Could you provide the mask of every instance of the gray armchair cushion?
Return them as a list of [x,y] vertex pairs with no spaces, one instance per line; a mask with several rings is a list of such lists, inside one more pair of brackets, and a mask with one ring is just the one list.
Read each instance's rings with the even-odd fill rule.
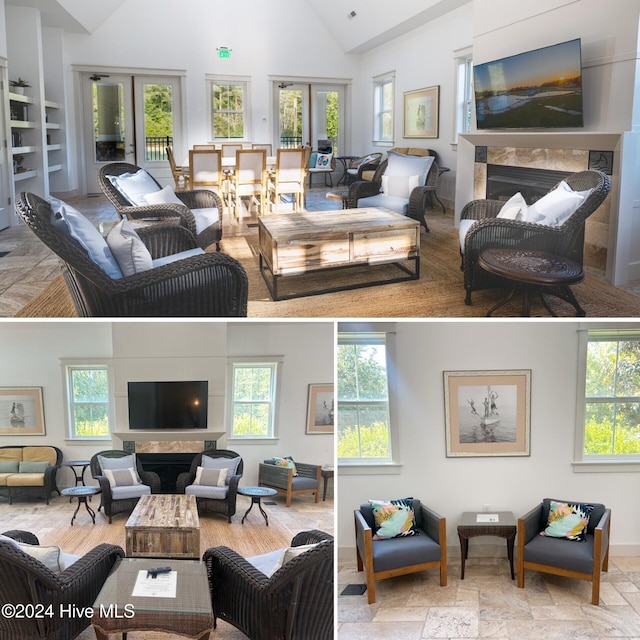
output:
[[318,483],[316,479],[312,478],[304,477],[300,476],[296,476],[292,478],[292,490],[295,491],[309,489],[314,489],[318,487]]
[[185,494],[203,498],[218,500],[222,500],[226,499],[230,488],[227,486],[222,487],[214,486],[197,485],[193,484],[186,487],[185,490]]
[[592,534],[587,534],[586,542],[582,542],[538,535],[524,546],[524,561],[558,567],[568,570],[591,574],[593,570],[594,539]]
[[111,492],[114,500],[124,500],[133,498],[137,498],[143,495],[147,495],[151,494],[151,489],[148,485],[140,484],[141,485],[121,486],[111,487]]
[[421,530],[419,530],[419,535],[413,536],[406,536],[374,541],[373,548],[374,571],[378,572],[440,560],[441,550],[439,545]]

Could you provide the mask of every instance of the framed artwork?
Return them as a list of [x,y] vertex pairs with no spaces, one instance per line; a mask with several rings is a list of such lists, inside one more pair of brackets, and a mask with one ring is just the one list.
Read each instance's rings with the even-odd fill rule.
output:
[[0,435],[14,435],[18,436],[33,435],[45,435],[45,427],[41,387],[0,387]]
[[530,456],[530,370],[509,370],[505,371],[444,371],[445,419],[447,457],[506,456]]
[[307,423],[306,430],[307,434],[334,434],[334,388],[332,384],[309,384],[308,391]]
[[404,138],[438,138],[439,134],[439,85],[431,87],[404,93]]

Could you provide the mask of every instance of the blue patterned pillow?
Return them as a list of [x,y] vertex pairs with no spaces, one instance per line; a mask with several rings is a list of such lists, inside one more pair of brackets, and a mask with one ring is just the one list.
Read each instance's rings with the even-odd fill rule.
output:
[[547,525],[541,535],[552,537],[584,542],[586,541],[586,533],[591,513],[595,506],[591,504],[571,503],[562,503],[552,500],[550,503],[550,508]]
[[373,540],[387,539],[404,536],[417,535],[419,531],[416,526],[415,517],[412,498],[385,501],[369,500],[374,515],[375,523],[375,528],[373,536]]

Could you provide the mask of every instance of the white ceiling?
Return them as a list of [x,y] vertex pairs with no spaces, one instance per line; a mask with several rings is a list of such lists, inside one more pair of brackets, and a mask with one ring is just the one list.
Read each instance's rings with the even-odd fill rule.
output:
[[[344,52],[361,53],[403,34],[473,0],[401,0],[394,2],[387,0],[306,0],[312,10],[327,29]],[[43,26],[60,28],[68,32],[92,33],[118,8],[128,0],[5,0],[5,4],[37,8],[41,13]]]

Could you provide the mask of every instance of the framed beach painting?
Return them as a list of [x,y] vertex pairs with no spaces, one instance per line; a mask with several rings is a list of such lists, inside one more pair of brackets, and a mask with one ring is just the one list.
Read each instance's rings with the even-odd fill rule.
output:
[[309,384],[308,391],[308,402],[306,434],[334,434],[334,388],[332,384]]
[[0,435],[14,435],[18,436],[33,435],[45,435],[45,428],[41,387],[0,387]]
[[446,457],[505,456],[530,456],[530,392],[531,370],[509,370],[504,371],[444,371],[446,448]]
[[431,87],[404,93],[404,138],[438,138],[439,134],[439,86]]

